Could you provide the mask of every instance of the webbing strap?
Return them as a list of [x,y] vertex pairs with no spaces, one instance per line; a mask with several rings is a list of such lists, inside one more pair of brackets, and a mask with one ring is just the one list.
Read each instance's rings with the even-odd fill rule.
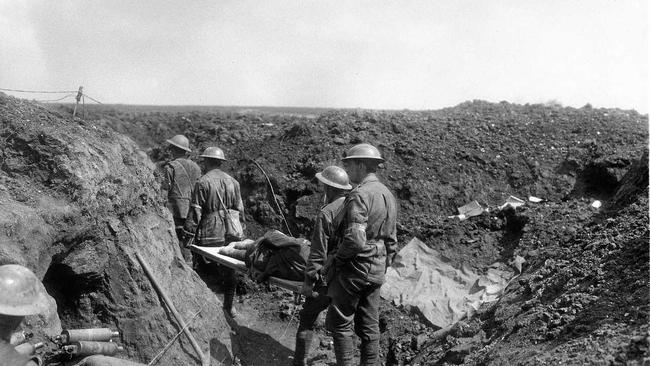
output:
[[[174,168],[175,174],[178,170],[179,166],[186,178],[189,186],[190,183],[191,185],[189,174],[183,165],[183,164],[175,160],[170,163],[175,169]],[[178,180],[175,175],[174,180],[174,185],[175,183],[177,189],[181,196],[177,198],[179,198],[190,199],[189,195],[188,197],[184,196],[182,191],[178,183]]]

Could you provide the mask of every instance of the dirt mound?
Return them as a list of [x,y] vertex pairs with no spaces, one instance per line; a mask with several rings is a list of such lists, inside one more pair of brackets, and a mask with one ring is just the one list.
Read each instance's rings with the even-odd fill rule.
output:
[[[126,348],[122,357],[145,362],[151,360],[178,331],[179,327],[155,291],[136,258],[136,251],[143,256],[183,317],[188,321],[195,312],[202,310],[190,328],[205,350],[223,341],[223,331],[228,328],[221,312],[218,298],[184,262],[180,254],[173,230],[172,218],[160,201],[158,187],[154,177],[154,166],[144,152],[129,138],[92,123],[69,119],[37,105],[0,94],[0,140],[2,144],[0,187],[0,224],[4,229],[0,234],[0,263],[19,263],[29,267],[42,278],[45,286],[55,300],[50,320],[28,321],[26,325],[36,331],[37,339],[44,340],[66,328],[109,327],[121,331],[120,343]],[[197,362],[196,354],[184,336],[161,359],[164,364],[184,365]]]
[[[522,274],[506,289],[501,301],[483,307],[473,318],[459,324],[442,338],[411,309],[396,309],[385,303],[382,312],[382,348],[387,364],[506,364],[550,364],[633,363],[647,356],[648,274],[647,158],[648,118],[633,111],[515,104],[475,101],[436,111],[373,111],[359,110],[327,111],[313,116],[205,111],[124,110],[114,106],[99,106],[91,111],[98,121],[134,138],[157,163],[165,159],[164,140],[181,132],[193,140],[195,155],[210,144],[222,147],[230,160],[226,168],[241,182],[252,238],[272,227],[287,232],[278,211],[282,210],[294,235],[308,235],[320,197],[314,174],[326,165],[338,163],[345,149],[361,141],[378,145],[387,160],[379,174],[400,201],[398,236],[402,246],[415,236],[454,261],[466,263],[481,274],[494,262],[510,262],[517,254],[526,260]],[[464,221],[447,217],[458,213],[456,208],[474,200],[490,211]],[[545,201],[506,211],[496,209],[510,194],[525,200],[532,195]],[[253,160],[263,168],[273,186],[274,198],[263,175]],[[602,211],[590,205],[596,200],[605,202]]]

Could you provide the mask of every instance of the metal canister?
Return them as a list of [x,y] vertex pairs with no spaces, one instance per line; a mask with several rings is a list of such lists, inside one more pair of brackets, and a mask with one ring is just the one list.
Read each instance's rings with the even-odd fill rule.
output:
[[123,350],[123,348],[115,343],[111,342],[82,341],[81,341],[77,342],[73,342],[71,345],[64,346],[65,351],[71,355],[80,356],[101,355],[105,355],[110,356],[114,355],[118,352]]
[[23,355],[28,356],[34,355],[37,350],[41,348],[45,345],[43,342],[38,342],[33,344],[28,342],[17,345],[13,348],[19,353]]
[[27,339],[27,337],[24,331],[19,331],[21,332],[14,333],[11,335],[10,342],[11,345],[17,345],[22,343],[26,341]]
[[119,332],[113,331],[109,328],[92,328],[90,329],[77,329],[63,330],[59,337],[60,343],[65,344],[82,341],[98,341],[102,342],[109,341],[114,337],[119,337]]

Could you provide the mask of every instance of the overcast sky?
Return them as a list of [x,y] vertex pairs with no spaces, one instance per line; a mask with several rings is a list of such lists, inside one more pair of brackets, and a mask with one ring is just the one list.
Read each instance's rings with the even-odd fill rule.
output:
[[[241,0],[35,1],[0,0],[0,88],[35,90],[74,90],[82,84],[86,93],[101,102],[136,104],[350,107],[388,109],[438,109],[474,99],[523,103],[557,102],[579,108],[589,102],[595,107],[616,107],[648,113],[648,4],[647,0],[541,0],[311,1]],[[35,99],[52,99],[57,95],[31,95],[7,93]]]

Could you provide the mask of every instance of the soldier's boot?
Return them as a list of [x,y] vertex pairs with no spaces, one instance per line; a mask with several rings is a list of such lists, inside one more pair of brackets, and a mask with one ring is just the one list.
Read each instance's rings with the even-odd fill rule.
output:
[[226,314],[232,318],[238,317],[238,313],[235,308],[233,304],[234,300],[234,292],[232,293],[226,292],[224,295],[223,309]]
[[296,342],[293,362],[293,366],[306,366],[313,338],[313,332],[309,330],[302,330],[297,332],[296,337]]
[[362,339],[360,347],[360,366],[374,366],[378,365],[379,357],[379,340],[364,340]]
[[353,366],[354,345],[352,337],[347,337],[339,335],[334,335],[333,338],[334,351],[336,356],[337,366]]
[[223,307],[226,314],[232,318],[238,317],[238,313],[234,306],[234,298],[236,293],[237,281],[237,275],[235,271],[231,269],[221,269],[222,273],[224,277],[224,302]]

